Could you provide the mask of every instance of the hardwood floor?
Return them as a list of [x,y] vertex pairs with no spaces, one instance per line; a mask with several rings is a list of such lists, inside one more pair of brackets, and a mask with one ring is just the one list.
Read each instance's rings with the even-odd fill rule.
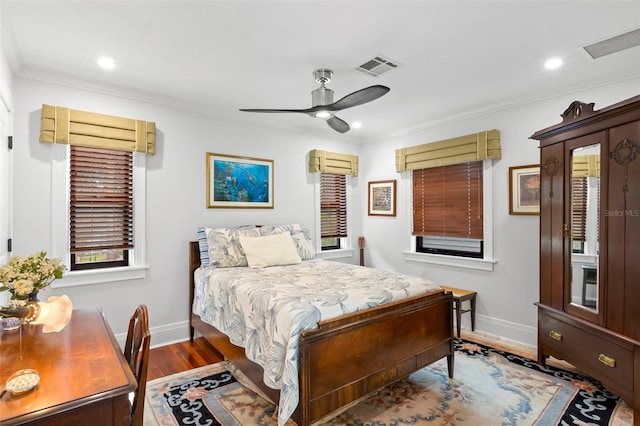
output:
[[188,341],[181,342],[151,349],[149,354],[148,381],[191,369],[219,362],[224,359],[203,337],[194,339],[193,345]]
[[[537,362],[537,349],[532,346],[517,344],[513,341],[491,337],[478,332],[473,332],[463,329],[461,333],[461,337],[466,340],[481,344],[509,352],[516,355],[530,359]],[[575,367],[565,361],[550,357],[546,360],[546,364],[555,367],[571,371],[576,371]]]
[[[147,380],[151,380],[202,366],[220,362],[223,358],[203,337],[194,339],[193,346],[187,341],[151,349]],[[504,350],[535,360],[537,355],[534,347],[514,346],[508,342],[495,340],[463,329],[462,338]],[[571,369],[572,365],[550,358],[549,363],[559,368]]]

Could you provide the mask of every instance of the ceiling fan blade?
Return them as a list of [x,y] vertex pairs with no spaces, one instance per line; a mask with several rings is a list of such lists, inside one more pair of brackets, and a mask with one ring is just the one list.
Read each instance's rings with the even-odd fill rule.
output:
[[386,94],[390,90],[388,87],[380,85],[375,85],[354,92],[331,104],[325,105],[318,105],[310,108],[302,109],[239,109],[239,111],[245,112],[268,113],[304,113],[313,116],[316,112],[323,111],[336,111],[364,104],[372,101]]
[[384,95],[390,91],[390,88],[380,85],[375,85],[357,91],[347,95],[327,107],[328,110],[332,111],[336,111],[364,104],[372,101]]
[[313,72],[316,80],[322,86],[312,92],[312,99],[314,106],[304,109],[238,109],[243,112],[264,113],[303,113],[312,117],[325,119],[331,128],[340,133],[347,133],[350,129],[349,125],[343,120],[333,115],[333,112],[361,105],[372,101],[384,95],[390,91],[388,87],[381,85],[375,85],[351,93],[333,103],[333,91],[325,87],[325,83],[327,83],[331,80],[332,70],[320,69]]
[[340,133],[345,133],[350,130],[350,128],[348,124],[343,120],[335,116],[333,116],[327,119],[327,121],[328,125],[333,129]]
[[269,113],[304,113],[308,114],[314,110],[312,109],[239,109],[239,111],[246,112]]

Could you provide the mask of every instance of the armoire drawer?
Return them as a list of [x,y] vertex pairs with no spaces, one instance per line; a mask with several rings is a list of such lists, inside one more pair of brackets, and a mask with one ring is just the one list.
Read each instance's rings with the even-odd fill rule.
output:
[[634,354],[632,349],[628,349],[613,342],[590,333],[587,329],[580,329],[548,315],[541,314],[539,336],[544,351],[549,350],[556,356],[561,357],[589,375],[606,383],[615,384],[616,389],[609,389],[615,392],[632,392],[634,376]]

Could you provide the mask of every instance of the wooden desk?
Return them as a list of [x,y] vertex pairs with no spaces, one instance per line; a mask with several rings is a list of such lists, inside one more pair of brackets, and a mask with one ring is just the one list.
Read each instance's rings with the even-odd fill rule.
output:
[[42,326],[27,325],[22,328],[22,349],[23,359],[19,360],[19,331],[0,331],[0,389],[4,390],[4,386],[8,377],[20,369],[32,368],[39,372],[40,382],[34,390],[20,396],[13,396],[6,392],[0,397],[0,423],[4,426],[23,424],[40,425],[129,425],[129,403],[128,394],[136,388],[136,381],[108,324],[102,311],[97,309],[73,310],[70,323],[59,333],[42,333]]

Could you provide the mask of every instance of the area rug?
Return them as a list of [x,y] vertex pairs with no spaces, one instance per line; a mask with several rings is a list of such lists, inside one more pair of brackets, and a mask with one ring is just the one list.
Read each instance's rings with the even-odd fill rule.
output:
[[[370,426],[437,425],[459,426],[527,425],[544,426],[594,425],[629,426],[633,425],[633,415],[628,406],[590,377],[548,366],[542,366],[533,361],[510,353],[456,338],[454,379],[449,379],[445,360],[441,360],[413,374],[407,379],[386,387],[333,418],[316,424],[331,426],[345,425]],[[151,381],[147,385],[145,408],[145,426],[161,425],[236,426],[277,425],[276,408],[231,364],[223,362]],[[287,426],[296,424],[289,420]]]

